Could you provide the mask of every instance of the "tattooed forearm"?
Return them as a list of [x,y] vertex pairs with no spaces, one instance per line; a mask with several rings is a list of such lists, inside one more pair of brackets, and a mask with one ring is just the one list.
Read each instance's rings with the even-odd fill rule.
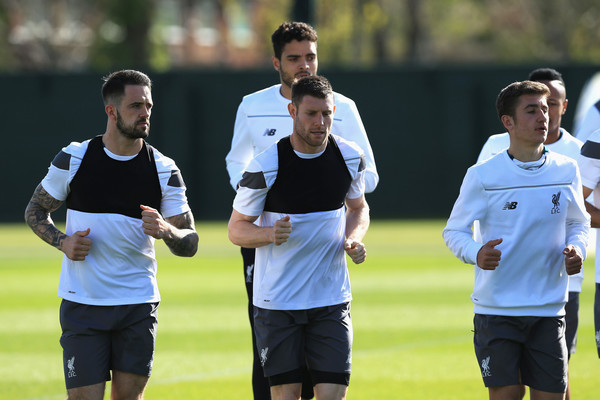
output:
[[37,186],[27,206],[25,213],[25,218],[26,222],[36,235],[49,244],[59,249],[62,247],[62,242],[67,235],[58,230],[50,217],[50,213],[57,210],[63,202],[55,199],[45,191],[41,185]]
[[191,212],[186,213],[167,218],[166,221],[176,228],[174,237],[164,239],[165,244],[168,246],[172,253],[178,256],[191,257],[197,252],[199,238],[195,230],[194,219]]

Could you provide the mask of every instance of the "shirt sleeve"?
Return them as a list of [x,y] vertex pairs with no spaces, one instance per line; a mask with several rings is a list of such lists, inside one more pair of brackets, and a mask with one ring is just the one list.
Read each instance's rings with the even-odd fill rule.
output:
[[239,182],[242,178],[243,173],[249,163],[253,157],[253,145],[247,122],[247,115],[244,109],[244,104],[242,101],[237,110],[232,141],[230,150],[226,157],[226,165],[230,180],[230,184],[235,191]]
[[446,226],[443,231],[443,237],[447,246],[457,258],[466,263],[472,264],[476,264],[477,258],[477,254],[483,245],[473,239],[472,225],[475,220],[480,220],[485,216],[486,196],[484,189],[480,182],[472,166],[468,169],[460,189],[460,193],[454,205]]
[[[266,176],[262,169],[261,165],[254,159],[250,163],[241,180],[233,203],[233,208],[240,213],[249,216],[260,216],[264,209],[267,194],[270,187],[274,181],[275,177]],[[270,180],[270,184],[266,183]]]
[[585,186],[594,190],[600,181],[600,143],[597,141],[600,140],[600,131],[593,133],[585,143],[581,149],[581,153],[577,161],[579,166],[581,177],[581,183]]
[[585,208],[582,190],[580,175],[578,168],[576,168],[576,175],[571,186],[572,186],[574,200],[569,203],[566,220],[566,245],[571,244],[577,248],[585,260],[586,256],[586,249],[588,245],[590,224],[590,217]]
[[89,141],[81,143],[73,142],[68,146],[63,148],[53,159],[48,169],[48,173],[41,182],[42,187],[53,197],[57,200],[61,201],[65,201],[70,191],[70,183],[78,170],[88,145]]
[[368,137],[357,108],[353,100],[347,99],[347,103],[343,104],[344,110],[343,115],[340,115],[341,120],[336,127],[336,131],[332,132],[342,137],[347,140],[354,142],[363,150],[365,156],[366,166],[364,182],[365,182],[365,192],[369,193],[374,191],[379,181],[379,176],[377,171],[373,153]]
[[155,158],[162,195],[160,211],[164,218],[167,218],[185,213],[191,210],[189,206],[186,194],[186,187],[180,171],[173,160],[163,155],[154,148]]

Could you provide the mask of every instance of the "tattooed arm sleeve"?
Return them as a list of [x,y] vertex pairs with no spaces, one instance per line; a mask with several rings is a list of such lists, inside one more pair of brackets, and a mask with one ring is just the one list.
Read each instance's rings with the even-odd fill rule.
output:
[[199,238],[195,230],[194,220],[192,212],[188,210],[188,212],[166,218],[167,222],[176,228],[174,237],[170,238],[165,238],[164,241],[173,254],[180,256],[189,257],[193,256],[197,251]]
[[34,233],[47,243],[60,250],[62,249],[62,244],[67,235],[56,228],[51,218],[50,214],[58,209],[63,202],[55,199],[39,184],[35,190],[27,206],[25,213],[25,220]]

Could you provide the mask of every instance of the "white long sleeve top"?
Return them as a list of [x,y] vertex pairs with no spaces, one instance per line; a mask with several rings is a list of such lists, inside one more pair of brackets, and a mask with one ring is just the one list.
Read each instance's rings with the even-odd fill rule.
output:
[[571,158],[552,152],[546,153],[546,160],[540,168],[528,171],[516,165],[506,151],[469,168],[464,178],[459,195],[443,233],[444,240],[451,251],[465,263],[476,264],[477,255],[483,244],[474,240],[471,228],[475,220],[479,220],[483,243],[502,237],[503,242],[496,247],[502,252],[500,264],[495,270],[486,270],[476,267],[474,289],[471,296],[475,313],[511,316],[551,316],[564,315],[564,305],[568,298],[567,286],[568,282],[562,251],[569,243],[574,246],[585,259],[590,219],[583,202],[580,174],[576,162]]
[[[577,161],[583,143],[579,139],[575,138],[564,128],[560,128],[561,133],[559,139],[555,142],[551,144],[545,145],[546,149],[572,158]],[[477,162],[481,162],[509,148],[510,142],[510,138],[508,132],[499,134],[491,135],[481,149]],[[583,267],[580,273],[569,276],[569,291],[576,292],[581,292],[584,275]],[[477,223],[474,227],[474,236],[476,240],[481,241]]]

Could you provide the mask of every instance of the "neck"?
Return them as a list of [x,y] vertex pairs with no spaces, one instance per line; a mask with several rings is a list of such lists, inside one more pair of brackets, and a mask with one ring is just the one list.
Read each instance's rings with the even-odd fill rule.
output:
[[280,93],[282,96],[289,100],[291,100],[291,87],[287,86],[285,83],[281,82]]
[[117,155],[125,156],[129,156],[138,154],[142,147],[143,141],[142,139],[134,139],[128,138],[124,136],[119,132],[111,129],[107,129],[102,139],[105,147],[111,152]]
[[293,150],[294,150],[300,153],[307,154],[315,154],[324,151],[327,146],[328,139],[324,141],[323,145],[316,147],[317,146],[312,146],[308,144],[302,139],[297,137],[297,134],[293,133],[290,137],[290,142],[292,146]]
[[554,143],[560,139],[561,135],[561,133],[560,128],[557,128],[557,129],[551,132],[550,131],[548,132],[546,141],[543,143],[546,144],[546,145]]
[[516,159],[522,162],[528,162],[535,161],[539,160],[542,156],[544,151],[543,143],[535,147],[516,147],[510,146],[508,150],[509,154],[513,156]]

